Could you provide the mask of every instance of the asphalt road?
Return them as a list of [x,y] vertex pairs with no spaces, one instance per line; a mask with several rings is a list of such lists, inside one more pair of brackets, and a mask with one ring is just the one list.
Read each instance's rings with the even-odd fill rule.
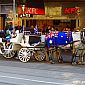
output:
[[0,85],[85,85],[85,65],[75,65],[73,66],[69,63],[64,63],[60,64],[58,63],[54,64],[50,64],[45,62],[34,62],[36,61],[32,62],[34,61],[31,62],[31,61],[27,63],[23,63],[18,60],[12,59],[6,59],[1,56],[0,57]]

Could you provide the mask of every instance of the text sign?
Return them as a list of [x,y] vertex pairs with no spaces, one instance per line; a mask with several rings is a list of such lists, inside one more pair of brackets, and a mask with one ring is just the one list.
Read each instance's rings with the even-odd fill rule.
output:
[[79,8],[76,7],[74,8],[66,8],[64,11],[65,14],[73,14],[74,13],[79,15],[80,13],[80,8],[78,7]]
[[45,14],[45,10],[41,8],[33,8],[25,7],[25,5],[22,6],[21,4],[18,8],[18,13],[19,15],[26,14],[37,14],[41,15]]

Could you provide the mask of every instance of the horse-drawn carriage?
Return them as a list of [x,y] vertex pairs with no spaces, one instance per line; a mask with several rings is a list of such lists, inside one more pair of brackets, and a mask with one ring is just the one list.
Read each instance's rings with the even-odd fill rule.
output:
[[[15,56],[16,53],[19,60],[20,58],[20,61],[25,62],[29,61],[32,56],[34,56],[36,60],[41,61],[43,61],[47,56],[48,53],[48,57],[53,56],[54,51],[55,52],[58,52],[59,56],[58,54],[58,61],[61,62],[63,61],[63,59],[61,55],[61,49],[68,50],[66,49],[70,49],[71,50],[73,55],[72,58],[72,62],[73,64],[76,60],[76,57],[82,58],[82,62],[85,55],[85,30],[80,32],[51,32],[45,36],[46,35],[41,35],[40,33],[36,34],[31,34],[30,31],[27,31],[19,32],[17,29],[15,37],[13,33],[12,37],[6,37],[4,31],[1,31],[0,34],[0,54],[1,54],[6,58],[11,58]],[[46,45],[48,49],[45,49]]]
[[[0,36],[1,37],[0,40],[0,53],[6,58],[10,58],[14,57],[14,56],[17,52],[17,56],[19,60],[20,58],[20,61],[25,62],[29,61],[32,55],[33,57],[34,55],[35,59],[38,59],[36,60],[41,61],[45,59],[45,52],[44,45],[41,41],[41,35],[39,34],[33,34],[31,35],[29,31],[24,31],[20,33],[19,33],[18,29],[16,32],[16,36],[14,37],[12,37],[9,39],[5,37],[4,32],[1,32],[0,35],[2,34],[2,36]],[[8,42],[8,46],[7,44]]]

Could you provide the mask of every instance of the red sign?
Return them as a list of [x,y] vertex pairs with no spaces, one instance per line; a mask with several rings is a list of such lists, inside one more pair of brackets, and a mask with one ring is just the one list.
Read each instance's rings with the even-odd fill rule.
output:
[[24,6],[26,5],[20,5],[18,8],[18,13],[19,15],[26,14],[32,14],[41,15],[45,14],[45,10],[41,8],[29,8]]
[[74,13],[79,15],[80,13],[80,8],[74,7],[76,8],[66,8],[64,11],[65,14],[73,14]]

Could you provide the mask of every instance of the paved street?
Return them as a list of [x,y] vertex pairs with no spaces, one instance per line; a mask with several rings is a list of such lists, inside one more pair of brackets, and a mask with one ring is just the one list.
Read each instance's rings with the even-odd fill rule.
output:
[[32,61],[31,63],[31,61],[27,63],[23,63],[18,60],[12,59],[7,60],[1,56],[0,59],[0,85],[85,85],[85,65],[75,65],[73,66],[69,63],[64,63],[60,64],[56,63],[57,64],[51,64],[44,62],[40,63],[42,62],[34,62]]

